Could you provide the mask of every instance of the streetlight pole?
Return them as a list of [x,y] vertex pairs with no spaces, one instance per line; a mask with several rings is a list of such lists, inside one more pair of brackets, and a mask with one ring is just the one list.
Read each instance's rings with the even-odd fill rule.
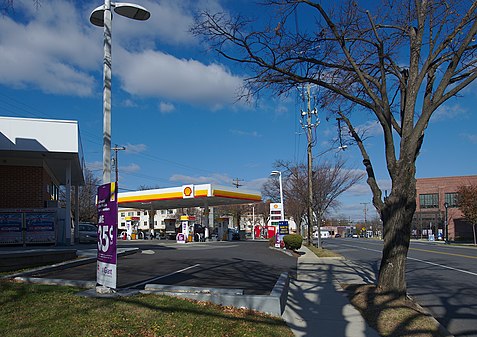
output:
[[109,183],[111,174],[111,164],[110,160],[111,156],[111,93],[112,71],[112,61],[111,48],[112,38],[111,33],[112,25],[111,0],[105,0],[103,17],[104,23],[104,30],[103,47],[104,51],[103,66],[103,184]]
[[110,0],[105,0],[103,5],[99,6],[91,13],[90,20],[92,24],[100,27],[104,27],[104,34],[103,45],[104,49],[103,66],[103,184],[111,182],[111,106],[112,58],[111,48],[112,44],[112,7],[117,14],[133,19],[143,21],[149,19],[150,13],[143,7],[135,4],[125,3],[115,3]]
[[444,203],[445,211],[445,220],[444,224],[445,228],[444,227],[445,233],[445,243],[447,244],[449,243],[448,234],[448,208],[449,204],[446,202]]
[[284,209],[283,195],[282,176],[281,171],[273,171],[272,170],[271,175],[278,175],[279,177],[279,181],[280,197],[281,209],[282,207],[281,216],[281,221],[284,221],[285,214]]

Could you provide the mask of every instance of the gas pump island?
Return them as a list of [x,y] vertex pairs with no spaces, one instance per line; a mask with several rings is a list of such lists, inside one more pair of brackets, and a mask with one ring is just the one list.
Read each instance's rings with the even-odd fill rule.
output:
[[[259,192],[226,187],[217,185],[207,184],[199,185],[183,185],[179,187],[146,190],[118,193],[118,206],[121,208],[143,209],[146,203],[153,214],[158,210],[200,207],[204,209],[202,223],[197,223],[199,219],[191,216],[183,215],[180,219],[180,232],[176,235],[177,242],[184,243],[207,238],[211,230],[216,224],[209,225],[209,207],[239,204],[247,204],[261,202],[261,196]],[[133,218],[130,225],[134,225]]]

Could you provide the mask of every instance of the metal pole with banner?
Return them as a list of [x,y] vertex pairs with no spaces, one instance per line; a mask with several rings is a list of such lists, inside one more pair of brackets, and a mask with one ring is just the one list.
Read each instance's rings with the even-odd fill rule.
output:
[[97,204],[98,214],[98,229],[97,272],[97,283],[109,288],[116,289],[117,271],[117,217],[118,213],[117,194],[117,184],[113,182],[102,185],[98,189],[98,200]]
[[288,221],[284,220],[285,221],[279,221],[278,224],[278,232],[276,236],[277,237],[275,245],[275,247],[280,248],[282,244],[284,236],[289,234],[289,225]]

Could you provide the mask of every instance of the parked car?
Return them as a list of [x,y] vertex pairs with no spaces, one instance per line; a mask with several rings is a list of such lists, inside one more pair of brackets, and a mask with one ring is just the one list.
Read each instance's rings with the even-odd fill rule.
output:
[[341,236],[338,232],[336,235],[335,233],[335,238],[341,238]]
[[93,224],[89,223],[80,223],[79,226],[79,242],[82,243],[95,243],[97,242],[98,232],[97,226]]

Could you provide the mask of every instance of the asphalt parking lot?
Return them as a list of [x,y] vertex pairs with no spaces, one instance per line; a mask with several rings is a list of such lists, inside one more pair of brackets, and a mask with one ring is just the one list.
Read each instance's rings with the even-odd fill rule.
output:
[[[243,289],[245,294],[268,294],[272,289],[281,273],[288,272],[292,275],[296,274],[297,258],[278,250],[269,248],[268,242],[262,241],[242,241],[178,244],[172,241],[120,241],[119,247],[139,247],[139,253],[118,258],[117,284],[119,289],[126,288],[144,289],[145,284],[162,284],[200,287],[233,288]],[[96,262],[53,272],[36,274],[36,277],[71,280],[96,281]]]

